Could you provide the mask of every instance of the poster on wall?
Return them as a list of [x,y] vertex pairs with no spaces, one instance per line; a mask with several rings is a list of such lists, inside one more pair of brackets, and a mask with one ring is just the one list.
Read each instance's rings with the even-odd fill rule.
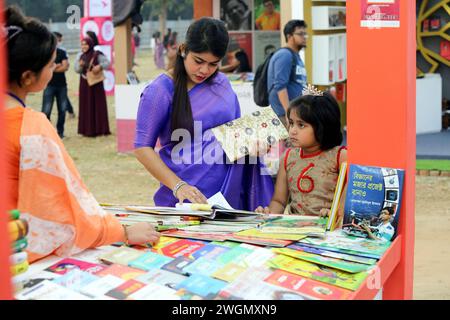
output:
[[88,7],[88,16],[93,17],[111,17],[112,15],[112,1],[110,0],[89,0]]
[[271,1],[263,0],[254,0],[255,8],[254,6],[255,16],[255,30],[272,31],[280,30],[281,19],[280,14],[280,4],[279,0],[269,0]]
[[[236,52],[239,52],[240,55],[244,54],[248,63],[249,68],[251,69],[253,64],[253,60],[252,33],[247,32],[247,33],[229,33],[230,40],[227,53],[222,62],[222,66],[232,64],[232,60],[236,58]],[[253,70],[238,71],[241,72],[250,72]]]
[[361,27],[370,28],[400,28],[400,0],[361,0]]
[[224,21],[229,31],[252,30],[252,12],[251,7],[250,0],[220,0],[220,20]]
[[260,31],[262,32],[255,32],[254,37],[255,37],[254,48],[255,66],[255,70],[259,65],[263,63],[267,56],[271,53],[277,50],[281,46],[280,32],[276,31],[270,31],[266,32]]

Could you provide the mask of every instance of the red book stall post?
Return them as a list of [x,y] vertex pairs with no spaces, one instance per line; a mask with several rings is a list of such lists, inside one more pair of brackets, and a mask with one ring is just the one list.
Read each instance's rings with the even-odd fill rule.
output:
[[[11,246],[7,228],[8,216],[6,212],[6,205],[5,201],[7,187],[6,184],[5,152],[1,151],[0,154],[0,300],[12,299],[12,286],[9,261]],[[3,115],[4,109],[4,97],[3,93],[7,91],[6,80],[6,58],[3,44],[0,47],[0,110],[0,150],[5,150],[5,137],[4,128],[5,128]],[[2,13],[4,8],[2,0],[0,0],[0,26],[4,25],[4,18]],[[1,38],[0,42],[3,42]]]
[[[392,8],[395,13],[384,20],[376,8],[370,8],[374,20],[381,18],[379,23],[374,22],[372,27],[363,26],[364,14],[363,6],[367,7],[369,1],[365,0],[347,1],[348,85],[348,111],[347,126],[348,130],[349,162],[363,165],[386,166],[405,170],[403,201],[401,209],[398,236],[378,265],[378,269],[352,297],[356,299],[372,299],[382,285],[384,299],[413,299],[413,285],[415,188],[416,122],[415,108],[416,78],[416,1],[393,1]],[[395,21],[386,21],[395,16]]]

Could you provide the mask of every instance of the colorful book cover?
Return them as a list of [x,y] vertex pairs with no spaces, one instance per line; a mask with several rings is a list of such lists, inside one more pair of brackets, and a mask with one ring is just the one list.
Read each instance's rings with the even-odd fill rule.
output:
[[217,261],[225,265],[231,262],[240,260],[247,256],[253,252],[252,248],[248,247],[244,244],[240,244],[242,245],[237,246],[217,257]]
[[227,235],[208,232],[210,233],[202,232],[194,232],[182,230],[170,230],[166,231],[163,231],[162,234],[169,236],[178,238],[193,239],[199,240],[214,241],[223,241],[227,239]]
[[19,300],[86,300],[90,298],[82,294],[64,287],[49,280],[45,280],[30,288],[22,291],[14,297]]
[[62,275],[72,270],[77,269],[93,274],[105,269],[105,266],[76,259],[66,258],[56,263],[45,269],[47,271],[56,273]]
[[194,262],[194,260],[183,256],[180,256],[167,264],[161,267],[164,271],[165,270],[179,274],[184,275],[189,275],[184,270],[185,267]]
[[248,255],[243,258],[235,262],[238,264],[242,266],[247,268],[252,267],[261,267],[265,265],[267,261],[274,257],[275,255],[271,250],[264,248],[257,248],[252,252]]
[[209,276],[219,269],[223,267],[224,265],[215,259],[214,259],[202,257],[198,258],[190,264],[183,269],[185,272],[191,275],[194,274],[199,274],[207,276]]
[[130,261],[128,265],[131,267],[140,269],[148,271],[149,270],[154,269],[158,269],[164,265],[174,260],[173,258],[162,255],[152,252],[146,252],[146,253],[137,258],[137,259]]
[[345,184],[347,177],[347,173],[348,163],[343,161],[340,166],[338,178],[333,198],[332,204],[330,209],[329,218],[327,219],[326,230],[329,231],[333,231],[336,227],[336,226],[340,224],[340,219],[343,217],[339,217],[340,212],[339,211],[341,204],[341,199],[345,188]]
[[105,293],[105,296],[111,297],[115,299],[121,300],[125,300],[126,299],[132,294],[144,287],[145,285],[144,283],[137,281],[133,279],[130,279],[125,282],[117,287]]
[[176,291],[176,295],[180,297],[181,300],[203,300],[203,298],[202,297],[191,292],[184,288],[181,288]]
[[288,138],[288,132],[274,112],[272,108],[262,108],[259,110],[212,129],[217,140],[218,140],[230,161],[235,161],[249,154],[250,151],[248,146],[254,144],[255,141],[262,141],[270,145],[274,145],[280,140]]
[[170,288],[160,284],[156,283],[149,283],[142,288],[129,295],[127,298],[129,300],[180,300],[181,298],[176,294],[176,290]]
[[314,254],[343,260],[353,262],[369,265],[373,265],[377,263],[377,259],[369,258],[362,257],[353,255],[330,251],[319,248],[310,247],[302,245],[299,243],[293,244],[287,247],[298,251],[302,251]]
[[71,271],[52,281],[71,290],[79,291],[85,286],[100,278],[97,276],[95,276],[90,273],[82,271],[78,269],[75,269]]
[[272,249],[275,253],[281,254],[292,257],[298,259],[321,265],[340,270],[350,273],[356,273],[366,271],[370,268],[368,265],[351,262],[323,256],[313,254],[302,251],[298,251],[290,248],[276,248]]
[[279,269],[318,281],[327,283],[347,289],[353,290],[357,290],[367,276],[367,272],[364,272],[352,274],[334,269],[310,263],[309,262],[300,260],[283,255],[278,255],[266,264],[272,268]]
[[326,218],[303,216],[284,215],[284,216],[278,217],[270,221],[263,224],[261,228],[273,227],[288,228],[317,228],[324,229],[327,222]]
[[303,300],[308,299],[303,296],[291,290],[282,288],[268,283],[263,280],[272,274],[271,269],[262,268],[250,268],[245,271],[236,279],[221,290],[219,296],[225,299],[234,300],[238,299],[253,300]]
[[195,241],[186,239],[182,239],[169,244],[159,250],[161,254],[165,255],[166,256],[176,258],[182,256],[189,257],[192,253],[201,248],[204,246],[204,243],[198,242],[200,241]]
[[202,275],[196,274],[189,277],[189,278],[178,285],[177,289],[183,288],[193,293],[206,299],[211,299],[215,297],[222,288],[226,286],[226,282],[208,277]]
[[245,243],[263,246],[280,247],[284,247],[292,243],[294,241],[290,240],[270,239],[266,238],[258,237],[245,236],[233,234],[233,236],[228,238],[228,240],[237,241],[235,242]]
[[152,246],[152,251],[157,253],[161,253],[160,250],[166,246],[170,244],[179,240],[179,239],[162,235],[156,245]]
[[302,239],[306,237],[305,235],[292,234],[274,233],[263,233],[261,229],[257,228],[255,228],[234,233],[234,235],[239,236],[244,236],[256,238],[270,239],[285,240],[297,241]]
[[230,241],[226,241],[220,242],[216,241],[212,241],[211,244],[223,246],[229,248],[233,248],[240,245],[239,244],[239,243],[234,242]]
[[341,229],[336,229],[335,231],[327,233],[327,239],[310,238],[306,238],[299,241],[300,245],[310,246],[336,252],[359,256],[376,259],[379,260],[387,249],[389,248],[390,242],[376,241],[360,237],[355,237],[349,235]]
[[193,253],[192,253],[191,257],[195,259],[202,257],[209,259],[213,259],[218,256],[231,249],[229,248],[224,246],[212,244],[211,242],[203,247]]
[[349,168],[348,185],[344,209],[344,217],[342,229],[350,235],[384,241],[394,241],[399,219],[404,177],[404,170],[398,169],[379,167],[374,167],[351,164]]
[[98,276],[112,275],[125,280],[128,280],[136,278],[136,277],[145,273],[145,271],[138,269],[118,264],[114,264],[95,274]]
[[211,274],[211,276],[217,279],[222,280],[226,282],[232,282],[243,272],[248,268],[244,267],[235,263],[231,262],[220,268]]
[[348,290],[343,289],[320,282],[304,278],[297,275],[280,270],[277,270],[263,281],[291,290],[292,290],[312,299],[329,300],[343,300],[348,298],[352,292]]
[[80,292],[89,297],[93,299],[99,299],[106,298],[105,294],[109,291],[121,285],[127,281],[112,275],[104,275],[106,276],[100,277],[81,288],[80,287]]
[[127,266],[129,262],[136,259],[145,253],[141,251],[127,247],[120,247],[120,248],[105,254],[99,256],[99,260],[106,264],[120,264],[126,266]]
[[166,286],[170,288],[174,288],[181,282],[187,279],[187,277],[176,273],[160,269],[153,269],[144,274],[137,277],[134,279],[147,284],[152,283],[157,283]]

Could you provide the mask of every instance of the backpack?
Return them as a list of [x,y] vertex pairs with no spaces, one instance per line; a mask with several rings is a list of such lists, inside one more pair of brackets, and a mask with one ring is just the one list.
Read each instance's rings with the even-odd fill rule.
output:
[[258,66],[254,77],[253,86],[253,97],[254,101],[258,106],[265,107],[269,105],[269,92],[267,86],[268,74],[268,70],[271,58],[274,54],[280,50],[285,49],[289,50],[292,55],[292,64],[293,68],[291,69],[291,76],[292,74],[292,70],[296,65],[296,55],[291,49],[283,47],[269,54],[262,64]]

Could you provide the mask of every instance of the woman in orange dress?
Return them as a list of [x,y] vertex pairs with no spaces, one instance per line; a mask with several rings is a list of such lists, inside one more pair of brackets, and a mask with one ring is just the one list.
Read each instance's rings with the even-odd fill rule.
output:
[[29,228],[27,251],[30,263],[51,254],[63,256],[71,255],[88,248],[124,241],[134,244],[145,243],[156,243],[160,236],[149,223],[140,223],[124,228],[117,219],[103,210],[84,184],[72,160],[55,130],[44,114],[27,108],[25,103],[28,93],[42,91],[52,77],[56,52],[56,39],[42,23],[35,19],[24,17],[18,8],[9,6],[5,13],[6,23],[5,29],[8,55],[8,90],[5,102],[6,131],[7,179],[9,193],[6,201],[8,210],[18,208],[21,212],[21,217],[28,222]]

